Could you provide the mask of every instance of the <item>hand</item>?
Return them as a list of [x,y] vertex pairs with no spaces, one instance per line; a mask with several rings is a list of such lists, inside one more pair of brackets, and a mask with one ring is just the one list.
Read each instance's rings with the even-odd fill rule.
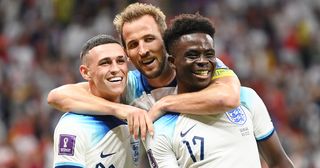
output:
[[150,108],[150,109],[148,113],[148,115],[151,120],[152,121],[154,122],[155,121],[160,117],[166,113],[162,110],[162,108],[161,104],[162,106],[161,100],[157,102]]
[[130,134],[133,134],[135,139],[138,139],[139,133],[140,130],[141,139],[144,141],[146,138],[147,130],[152,137],[154,133],[154,131],[153,124],[146,111],[142,109],[134,107],[132,107],[130,112],[128,112],[127,117],[128,125]]

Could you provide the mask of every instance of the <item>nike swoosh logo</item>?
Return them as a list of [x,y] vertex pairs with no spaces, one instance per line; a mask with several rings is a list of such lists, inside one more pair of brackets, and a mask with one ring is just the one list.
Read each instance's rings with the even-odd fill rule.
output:
[[105,158],[112,155],[116,153],[116,152],[108,154],[103,154],[103,152],[101,152],[100,156],[101,158]]
[[186,136],[186,135],[190,130],[196,126],[196,124],[193,125],[193,126],[189,128],[186,132],[183,133],[181,130],[180,135],[182,137]]

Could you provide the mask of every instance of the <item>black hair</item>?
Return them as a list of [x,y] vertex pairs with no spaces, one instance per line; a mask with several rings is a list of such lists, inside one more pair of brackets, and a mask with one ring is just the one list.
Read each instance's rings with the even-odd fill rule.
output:
[[213,39],[214,37],[215,29],[211,21],[207,18],[203,16],[198,13],[194,14],[182,14],[177,16],[171,21],[171,25],[170,26],[165,32],[163,38],[168,55],[169,54],[171,54],[171,48],[175,41],[182,36],[187,34],[196,33],[204,33],[210,35]]
[[97,46],[105,44],[114,43],[119,44],[121,47],[121,43],[113,37],[109,35],[104,34],[100,34],[91,38],[87,41],[86,42],[82,47],[82,49],[80,55],[80,60],[82,63],[86,54],[87,56],[88,51]]

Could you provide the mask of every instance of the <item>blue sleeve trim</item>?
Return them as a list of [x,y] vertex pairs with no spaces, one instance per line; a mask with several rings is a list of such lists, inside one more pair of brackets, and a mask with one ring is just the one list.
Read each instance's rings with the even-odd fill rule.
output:
[[70,162],[64,162],[60,163],[56,163],[55,165],[55,168],[84,168],[84,166],[82,164]]
[[157,130],[161,130],[161,133],[158,134],[164,134],[168,136],[169,137],[173,137],[173,135],[175,128],[177,120],[180,114],[180,113],[171,112],[167,112],[167,113],[154,122],[154,128]]
[[260,137],[256,138],[257,141],[263,141],[267,139],[272,136],[275,130],[276,129],[273,129],[266,134]]

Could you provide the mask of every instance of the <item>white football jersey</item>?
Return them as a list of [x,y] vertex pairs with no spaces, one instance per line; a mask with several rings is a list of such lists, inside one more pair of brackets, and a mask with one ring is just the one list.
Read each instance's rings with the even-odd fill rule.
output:
[[132,136],[129,133],[126,123],[112,116],[94,116],[71,113],[66,113],[60,120],[57,125],[54,134],[54,167],[57,168],[61,167],[84,168],[130,168],[138,166],[134,163],[134,158],[139,156],[139,153],[137,144],[131,144],[130,140]]
[[261,167],[259,158],[259,154],[257,146],[257,140],[262,140],[268,138],[274,132],[274,128],[267,110],[264,104],[255,91],[249,88],[241,87],[241,105],[237,108],[222,114],[206,116],[178,114],[179,113],[168,113],[157,120],[154,124],[155,130],[155,134],[153,138],[149,137],[147,139],[145,145],[150,161],[151,167],[162,167],[173,168],[177,167],[188,168],[226,168],[230,167],[245,168],[257,168]]

